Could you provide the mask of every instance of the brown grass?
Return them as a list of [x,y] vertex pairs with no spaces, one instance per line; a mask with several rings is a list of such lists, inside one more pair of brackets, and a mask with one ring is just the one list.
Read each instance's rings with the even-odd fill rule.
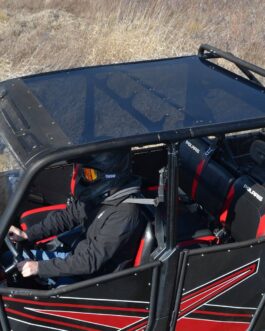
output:
[[265,66],[264,48],[265,50],[265,27],[264,23],[265,9],[265,0],[259,0],[85,0],[22,0],[16,1],[0,0],[0,80],[20,75],[64,68],[96,64],[108,63],[195,54],[200,43],[208,43],[232,52],[237,55],[260,66]]

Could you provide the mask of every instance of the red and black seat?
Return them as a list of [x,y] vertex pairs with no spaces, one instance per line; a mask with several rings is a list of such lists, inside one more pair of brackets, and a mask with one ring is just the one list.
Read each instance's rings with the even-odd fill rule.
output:
[[241,241],[260,237],[265,235],[265,187],[257,182],[252,176],[247,175],[241,176],[236,179],[225,168],[210,157],[211,153],[209,144],[203,139],[194,139],[189,141],[184,141],[180,146],[180,158],[181,162],[180,173],[180,185],[184,192],[210,214],[222,223],[225,230],[227,230],[235,241]]
[[234,176],[211,157],[213,149],[204,139],[193,139],[191,140],[187,140],[180,144],[180,172],[179,179],[181,188],[192,200],[200,205],[211,215],[219,219],[226,208],[226,207],[229,196],[230,187],[234,181]]
[[[41,207],[28,210],[22,213],[20,217],[20,224],[21,228],[25,231],[26,230],[36,222],[38,222],[45,218],[49,212],[57,210],[61,210],[66,208],[68,204],[64,203],[66,204],[58,204],[46,206]],[[74,194],[76,182],[76,179],[78,171],[78,165],[74,165],[71,179],[70,184],[70,191],[73,196]],[[53,237],[46,238],[36,243],[36,244],[43,243],[53,240],[57,236],[51,236]]]
[[210,232],[207,215],[209,215],[216,220],[224,219],[227,214],[227,209],[231,200],[231,187],[235,177],[221,165],[213,159],[212,155],[214,150],[210,143],[203,139],[197,139],[185,140],[180,145],[180,150],[179,154],[180,160],[180,168],[179,179],[180,187],[191,200],[208,212],[206,216],[199,207],[195,211],[190,207],[180,211],[180,226],[183,224],[186,228],[190,227],[189,234],[189,238],[184,239],[180,245],[186,245],[194,243],[207,243],[211,244],[218,239]]
[[260,237],[265,235],[265,187],[256,182],[253,178],[247,175],[244,175],[235,180],[230,191],[230,202],[227,208],[227,216],[223,223],[225,228],[229,230],[233,239],[236,241],[241,241]]
[[[46,206],[26,211],[20,215],[20,225],[21,229],[25,231],[30,227],[36,222],[39,222],[46,217],[48,213],[52,211],[65,209],[67,205],[65,204],[56,204],[58,205]],[[35,243],[37,244],[41,243],[45,243],[52,240],[56,238],[56,236],[51,236],[53,237],[46,238]]]

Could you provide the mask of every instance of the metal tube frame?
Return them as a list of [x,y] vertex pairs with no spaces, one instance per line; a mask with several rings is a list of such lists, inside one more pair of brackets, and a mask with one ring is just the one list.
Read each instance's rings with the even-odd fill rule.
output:
[[167,230],[166,237],[166,241],[167,249],[171,250],[175,249],[177,242],[177,211],[178,179],[178,170],[177,172],[178,164],[178,147],[179,147],[178,143],[171,143],[168,147],[168,180],[167,203],[167,222],[166,226]]
[[153,269],[157,268],[162,264],[158,261],[148,263],[138,267],[129,268],[118,272],[101,276],[91,279],[65,286],[49,290],[37,290],[21,288],[3,287],[0,288],[0,295],[5,295],[22,296],[33,297],[31,296],[42,298],[47,298],[53,296],[59,296],[68,292],[71,292],[85,287],[89,287],[97,284],[106,282],[112,280],[121,278],[125,276],[130,275],[133,273],[138,273],[144,271],[148,269]]
[[251,81],[261,86],[265,86],[251,73],[253,72],[263,77],[265,77],[265,70],[262,68],[241,59],[228,52],[223,51],[217,48],[207,44],[202,44],[199,48],[198,52],[198,56],[204,59],[218,58],[222,58],[226,60],[235,64]]
[[10,331],[10,328],[8,320],[6,314],[4,310],[4,306],[3,301],[1,295],[0,297],[0,322],[1,330],[4,331]]

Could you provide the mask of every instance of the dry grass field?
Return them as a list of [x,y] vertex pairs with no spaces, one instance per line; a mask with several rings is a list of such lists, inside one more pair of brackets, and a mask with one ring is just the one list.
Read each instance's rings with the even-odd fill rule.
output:
[[199,45],[203,43],[208,43],[233,53],[258,65],[265,66],[265,26],[264,22],[265,12],[265,0],[259,0],[85,0],[0,0],[0,80],[20,75],[64,68],[97,64],[176,56],[196,53]]

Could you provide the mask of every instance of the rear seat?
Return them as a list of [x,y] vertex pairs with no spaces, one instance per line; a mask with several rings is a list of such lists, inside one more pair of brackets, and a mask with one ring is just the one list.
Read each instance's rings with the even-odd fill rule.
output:
[[265,187],[259,184],[252,178],[249,176],[245,175],[238,178],[233,184],[231,190],[231,200],[227,210],[227,216],[224,222],[225,228],[229,230],[233,239],[236,241],[241,241],[260,237],[265,235]]
[[218,219],[219,219],[224,211],[227,199],[229,199],[229,190],[235,178],[223,167],[211,158],[212,152],[211,146],[201,139],[193,139],[191,140],[187,140],[180,144],[180,169],[179,180],[181,189],[194,201],[200,205],[210,214]]
[[203,207],[209,214],[213,216],[222,223],[224,228],[229,231],[232,237],[236,241],[241,241],[260,237],[265,235],[265,187],[260,184],[252,177],[248,175],[241,176],[236,179],[221,165],[212,159],[210,147],[203,139],[194,139],[184,141],[180,146],[180,186],[187,195],[194,201]]

